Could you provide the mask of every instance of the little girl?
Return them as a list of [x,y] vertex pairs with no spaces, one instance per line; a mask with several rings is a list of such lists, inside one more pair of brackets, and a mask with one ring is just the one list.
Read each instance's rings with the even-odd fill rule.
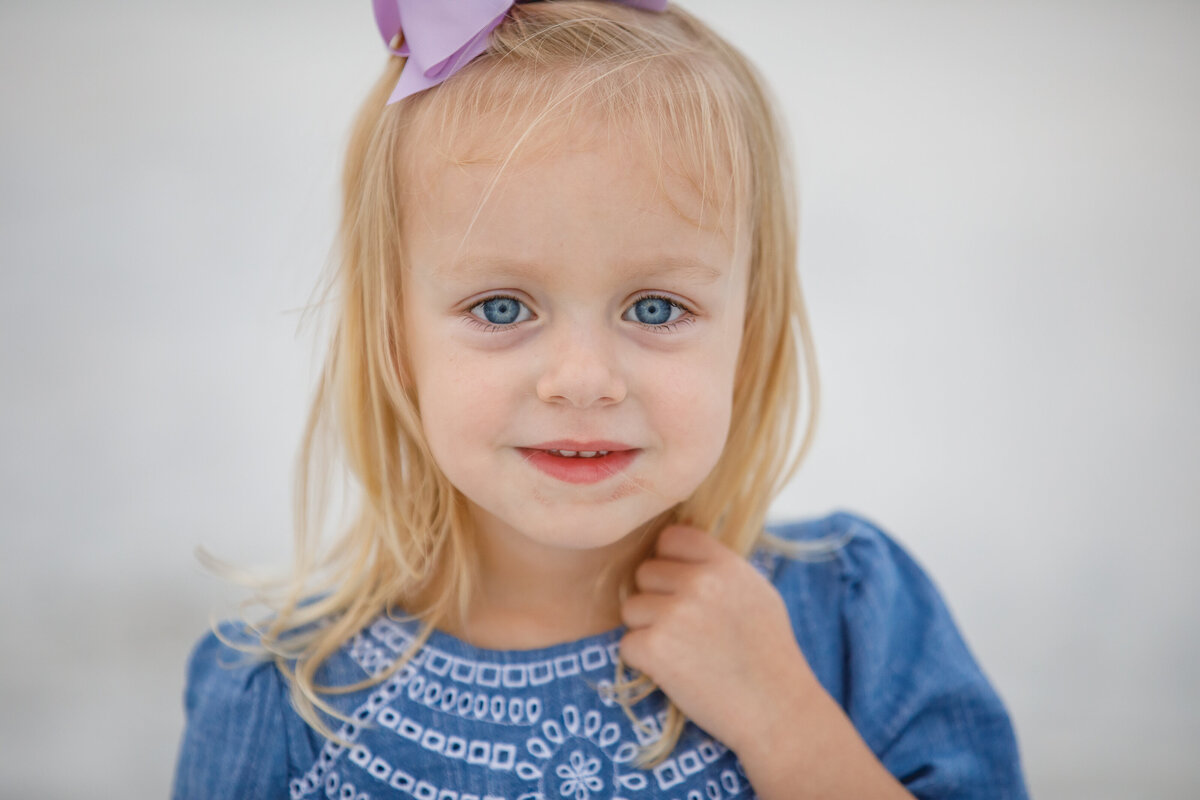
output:
[[[419,798],[423,800],[574,800],[1026,797],[1015,736],[1004,706],[968,650],[935,586],[904,549],[869,520],[844,512],[763,530],[768,505],[810,447],[817,407],[813,349],[795,268],[796,214],[784,139],[762,82],[747,59],[678,5],[660,0],[454,0],[374,0],[377,23],[393,54],[355,122],[346,162],[335,288],[338,316],[299,462],[297,552],[288,578],[258,587],[270,613],[256,623],[223,623],[196,646],[187,669],[186,724],[174,782],[174,798]],[[350,521],[326,548],[317,542],[328,470],[341,458],[362,494]],[[802,390],[809,396],[806,437],[792,448]]]

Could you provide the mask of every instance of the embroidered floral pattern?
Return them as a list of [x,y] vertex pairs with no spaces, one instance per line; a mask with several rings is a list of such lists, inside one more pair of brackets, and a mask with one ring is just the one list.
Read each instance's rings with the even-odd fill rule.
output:
[[564,780],[560,787],[560,794],[565,797],[569,797],[573,794],[575,800],[589,800],[591,792],[599,792],[603,787],[603,782],[598,776],[600,769],[600,762],[598,758],[585,759],[584,754],[578,750],[574,750],[569,757],[569,763],[557,765],[556,774]]

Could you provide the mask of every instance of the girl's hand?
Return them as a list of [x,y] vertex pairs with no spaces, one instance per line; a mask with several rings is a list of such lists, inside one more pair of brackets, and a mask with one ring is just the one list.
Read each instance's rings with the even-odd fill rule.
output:
[[620,642],[620,654],[626,663],[649,676],[694,723],[741,755],[743,747],[797,725],[808,703],[823,691],[796,642],[785,603],[773,585],[750,564],[707,533],[696,528],[676,525],[662,530],[653,556],[641,564],[634,573],[637,593],[630,596],[621,605],[621,618],[629,630]]

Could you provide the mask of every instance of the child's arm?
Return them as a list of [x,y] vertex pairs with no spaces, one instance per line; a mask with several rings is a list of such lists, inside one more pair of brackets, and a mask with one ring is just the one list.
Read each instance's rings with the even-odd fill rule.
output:
[[842,607],[802,609],[827,621],[829,633],[845,632],[846,709],[822,688],[798,645],[785,602],[775,587],[748,564],[700,530],[676,527],[663,532],[655,558],[640,567],[636,577],[640,593],[627,599],[622,613],[630,630],[620,646],[627,663],[651,676],[693,722],[734,749],[758,795],[766,800],[836,797],[1026,797],[1007,714],[965,648],[940,598],[922,572],[885,535],[848,515],[838,515],[864,529],[847,546],[845,574],[795,572],[801,579],[831,576]]
[[825,691],[819,690],[780,698],[775,707],[774,722],[765,718],[755,738],[741,749],[734,748],[758,797],[762,800],[775,800],[869,798],[873,800],[912,800],[913,796],[873,754],[841,708]]

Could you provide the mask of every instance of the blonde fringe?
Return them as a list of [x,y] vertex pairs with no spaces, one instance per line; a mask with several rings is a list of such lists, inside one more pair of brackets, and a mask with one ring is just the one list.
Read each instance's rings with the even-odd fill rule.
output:
[[[340,305],[297,457],[294,489],[295,547],[290,569],[280,575],[254,575],[199,552],[208,568],[255,591],[239,612],[256,642],[233,642],[214,630],[230,646],[274,661],[287,681],[292,706],[317,732],[347,747],[343,734],[352,721],[318,695],[341,695],[379,684],[409,663],[441,621],[466,618],[479,569],[471,546],[472,530],[464,499],[439,470],[426,444],[405,353],[401,298],[403,202],[421,146],[457,163],[507,163],[519,149],[541,146],[533,129],[588,113],[623,122],[662,163],[690,179],[706,205],[720,185],[718,219],[734,203],[734,242],[748,238],[751,274],[730,431],[719,463],[692,496],[639,527],[646,557],[662,527],[677,522],[703,527],[743,557],[759,546],[796,558],[820,558],[840,546],[841,541],[789,542],[763,530],[769,503],[795,473],[812,445],[819,408],[819,384],[815,353],[795,265],[797,212],[785,133],[754,65],[674,2],[663,14],[648,14],[609,2],[560,0],[516,6],[492,35],[487,51],[439,88],[385,105],[405,60],[391,57],[352,126],[343,175],[343,207],[335,257],[313,312],[335,296]],[[375,617],[398,610],[422,624],[410,647],[388,667],[352,685],[316,685],[318,668]],[[330,480],[340,459],[343,496],[354,483],[362,497],[335,541],[323,549],[321,527],[328,521]],[[674,748],[688,719],[670,699],[661,737],[639,753],[635,764],[648,769],[662,762]],[[631,680],[618,657],[611,693],[635,726],[642,726],[631,708],[659,688],[645,674]],[[506,155],[490,150],[493,143],[467,140],[465,122],[488,114],[501,120],[490,130],[522,130]],[[802,390],[807,393],[805,436],[792,453]],[[634,591],[632,572],[621,577],[617,590],[622,601]],[[341,734],[328,726],[317,711],[344,723]],[[257,621],[246,610],[255,604],[268,609]],[[734,180],[716,180],[725,167]]]

